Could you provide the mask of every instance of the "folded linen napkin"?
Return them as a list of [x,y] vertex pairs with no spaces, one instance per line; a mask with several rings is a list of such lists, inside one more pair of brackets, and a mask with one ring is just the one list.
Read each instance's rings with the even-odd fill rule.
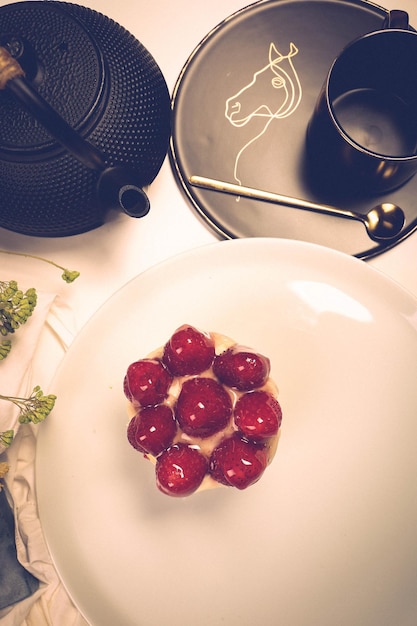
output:
[[[12,335],[12,350],[5,360],[0,361],[0,391],[1,395],[22,397],[30,393],[30,373],[32,360],[48,313],[55,296],[51,294],[39,294],[35,312],[22,328]],[[39,586],[39,581],[21,565],[18,559],[15,538],[15,523],[13,510],[6,496],[6,492],[3,488],[0,493],[0,609],[7,607],[32,595]],[[6,400],[0,400],[0,433],[13,433],[15,437],[20,427],[18,417],[19,410],[14,404]],[[6,449],[6,442],[0,441],[0,460],[7,468],[8,464],[4,459],[6,455],[2,454]]]
[[[6,512],[8,533],[0,531],[0,585],[4,592],[3,607],[0,611],[0,626],[83,626],[87,624],[71,601],[54,567],[44,539],[36,505],[35,476],[36,438],[42,424],[18,424],[18,410],[9,402],[0,400],[0,432],[13,429],[16,433],[9,448],[0,447],[0,461],[8,464],[9,470],[4,478],[3,503],[6,496],[14,524],[10,524],[10,515]],[[27,397],[35,384],[41,386],[45,394],[54,392],[49,388],[51,378],[75,332],[71,311],[58,295],[38,292],[38,302],[32,317],[12,337],[13,345],[12,350],[5,360],[0,362],[0,393],[4,395],[22,396]],[[11,561],[6,564],[2,558],[1,545]],[[14,532],[15,548],[10,542],[10,532]],[[46,371],[40,366],[47,362]]]

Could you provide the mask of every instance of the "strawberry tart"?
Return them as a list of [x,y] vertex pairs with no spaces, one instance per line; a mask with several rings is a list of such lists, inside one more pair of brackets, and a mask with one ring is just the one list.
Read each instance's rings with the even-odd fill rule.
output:
[[195,492],[222,486],[245,489],[259,480],[276,452],[282,417],[281,407],[277,399],[278,390],[270,375],[270,362],[268,358],[216,332],[207,333],[190,325],[183,325],[174,332],[165,345],[143,358],[130,364],[124,377],[123,389],[128,402],[129,423],[127,429],[127,441],[154,464],[157,487],[165,494],[176,497],[188,496]]

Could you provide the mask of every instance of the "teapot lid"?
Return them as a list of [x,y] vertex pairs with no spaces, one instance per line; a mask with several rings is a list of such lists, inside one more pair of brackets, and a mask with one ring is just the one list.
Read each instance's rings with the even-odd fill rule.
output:
[[[56,109],[73,128],[84,133],[88,132],[96,122],[105,96],[106,81],[105,62],[102,53],[93,37],[79,19],[69,14],[61,3],[31,2],[27,1],[3,6],[0,11],[0,45],[8,48],[18,60],[32,84],[51,106]],[[0,152],[19,153],[19,157],[25,156],[32,158],[48,150],[61,148],[36,119],[18,105],[11,95],[6,92],[0,92],[0,108],[2,121],[0,127]]]

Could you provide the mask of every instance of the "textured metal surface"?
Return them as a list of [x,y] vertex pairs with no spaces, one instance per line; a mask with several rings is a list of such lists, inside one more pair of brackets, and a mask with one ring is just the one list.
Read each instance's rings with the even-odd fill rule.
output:
[[[104,72],[102,56],[94,41],[79,21],[69,16],[67,12],[60,10],[52,10],[48,7],[39,7],[37,3],[29,2],[22,6],[18,3],[5,8],[1,14],[0,31],[7,40],[7,33],[16,34],[30,46],[36,59],[38,71],[32,81],[41,95],[65,118],[68,123],[76,127],[83,125],[92,117],[92,110],[101,91]],[[12,96],[5,92],[0,96],[0,113],[1,117],[0,136],[0,150],[10,148],[24,150],[29,153],[45,144],[53,143],[50,137],[34,118],[17,106]]]
[[[9,33],[28,41],[36,56],[38,68],[31,80],[36,88],[57,111],[89,141],[107,155],[107,165],[126,164],[138,172],[138,184],[144,186],[151,183],[160,169],[167,150],[170,126],[170,108],[169,95],[163,75],[152,56],[139,41],[118,24],[94,10],[73,4],[56,2],[24,2],[0,8],[0,38]],[[45,130],[6,94],[1,93],[0,101],[0,226],[22,233],[41,236],[58,236],[74,234],[95,228],[103,222],[105,215],[96,198],[97,172],[91,171],[77,161],[47,135]]]

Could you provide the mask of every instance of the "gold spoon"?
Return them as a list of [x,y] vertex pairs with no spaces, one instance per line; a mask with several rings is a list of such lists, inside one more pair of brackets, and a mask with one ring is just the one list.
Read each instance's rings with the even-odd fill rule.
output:
[[405,223],[405,216],[403,210],[397,205],[386,202],[377,205],[364,214],[323,204],[319,204],[300,199],[225,182],[214,179],[194,175],[189,178],[189,183],[193,186],[230,194],[289,206],[295,208],[361,221],[364,225],[370,238],[377,242],[390,241],[399,235]]

